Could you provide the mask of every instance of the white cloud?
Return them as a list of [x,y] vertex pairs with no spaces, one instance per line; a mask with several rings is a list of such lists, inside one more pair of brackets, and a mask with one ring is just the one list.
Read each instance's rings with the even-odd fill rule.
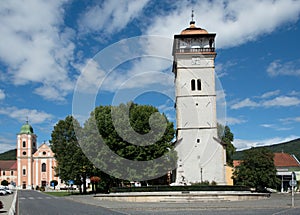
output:
[[251,140],[235,139],[233,143],[237,150],[242,150],[247,149],[253,147],[263,146],[267,146],[281,143],[286,142],[299,138],[300,136],[290,135],[292,136],[284,137],[276,137],[268,139],[256,140]]
[[274,99],[262,102],[262,106],[267,107],[285,107],[299,105],[300,103],[300,99],[296,97],[281,96],[274,98]]
[[296,123],[300,122],[300,116],[294,116],[296,117],[292,117],[284,118],[280,119],[280,121],[287,124],[296,122]]
[[0,108],[0,114],[5,115],[6,115],[21,122],[25,122],[27,116],[31,124],[35,124],[42,123],[53,118],[54,117],[50,114],[46,113],[42,111],[39,111],[35,109],[19,109],[16,107],[11,107],[7,108]]
[[4,100],[6,96],[3,90],[1,88],[0,90],[0,100]]
[[247,122],[246,120],[232,117],[227,117],[226,119],[227,125],[232,125],[241,124]]
[[84,92],[91,93],[95,91],[95,89],[98,89],[102,83],[106,75],[106,72],[101,69],[99,64],[93,59],[87,59],[85,64],[81,65],[77,65],[78,69],[82,72],[77,82],[76,90],[82,91]]
[[151,22],[149,28],[144,32],[147,34],[162,35],[170,37],[173,37],[174,32],[180,33],[183,28],[187,27],[190,20],[191,8],[193,8],[195,12],[196,25],[209,31],[210,32],[217,32],[217,48],[227,48],[240,45],[250,41],[254,41],[261,36],[272,32],[281,25],[297,21],[299,17],[300,5],[298,1],[288,0],[277,0],[279,1],[267,0],[263,1],[259,0],[246,1],[242,0],[230,1],[224,0],[218,1],[201,0],[191,3],[187,1],[181,1],[174,5],[177,8],[167,14],[159,15],[155,17],[151,17]]
[[274,124],[262,124],[259,126],[266,128],[273,129],[277,131],[284,131],[291,130],[294,128],[290,127],[284,127],[280,125]]
[[299,96],[300,95],[300,91],[296,91],[294,90],[290,92],[289,95],[292,96]]
[[88,8],[86,12],[80,17],[78,22],[81,33],[100,32],[104,32],[102,33],[109,34],[116,33],[122,30],[130,22],[135,18],[140,15],[140,13],[147,4],[149,0],[125,0],[121,2],[117,0],[109,0]]
[[[123,89],[140,89],[142,94],[145,90],[150,90],[150,86],[159,85],[161,89],[166,89],[174,91],[174,75],[170,72],[173,61],[171,55],[172,40],[160,37],[142,36],[120,41],[107,47],[97,54],[93,59],[89,60],[83,65],[76,66],[82,71],[77,83],[76,89],[79,91],[89,93],[95,92],[95,89],[112,92]],[[153,90],[157,90],[157,88],[153,88]],[[159,41],[158,44],[155,42]]]
[[0,33],[0,60],[7,65],[7,75],[14,84],[19,85],[23,85],[31,83],[38,83],[35,93],[40,95],[49,100],[64,100],[64,96],[72,90],[72,82],[68,76],[69,63],[72,61],[75,47],[72,41],[75,32],[67,27],[63,27],[63,19],[64,11],[62,8],[66,0],[56,1],[46,1],[30,0],[25,2],[21,2],[14,0],[1,2],[0,13],[0,22],[1,26]]
[[292,76],[300,76],[300,68],[299,70],[300,61],[292,61],[284,63],[283,64],[280,60],[276,60],[272,62],[268,65],[267,72],[269,75],[269,76],[273,77],[281,75]]
[[[8,140],[5,140],[0,137],[0,153],[3,153],[12,149],[15,149],[16,147],[16,145],[12,143],[13,144],[6,143],[4,142],[8,142]],[[10,143],[11,141],[9,139]]]
[[257,102],[253,101],[248,98],[247,98],[243,100],[234,104],[229,108],[234,109],[238,109],[246,107],[257,107],[260,105]]
[[275,126],[272,124],[261,124],[260,126],[267,128],[271,128]]
[[280,92],[280,90],[277,90],[273,91],[267,92],[261,95],[261,98],[265,99],[266,98],[272,97],[278,95]]
[[249,98],[244,99],[244,100],[233,103],[230,107],[232,109],[238,109],[247,107],[249,108],[262,107],[266,108],[275,107],[285,107],[296,106],[300,104],[300,100],[298,97],[294,96],[278,96],[274,98],[268,100],[264,100],[265,98],[269,98],[276,95],[280,94],[279,89],[275,91],[267,92],[260,96],[255,96],[256,99],[257,97],[257,101],[254,101]]
[[231,60],[232,61],[228,61],[224,63],[216,63],[215,68],[215,70],[217,74],[218,78],[221,78],[227,75],[229,73],[227,73],[230,68],[236,65],[237,65],[237,63]]

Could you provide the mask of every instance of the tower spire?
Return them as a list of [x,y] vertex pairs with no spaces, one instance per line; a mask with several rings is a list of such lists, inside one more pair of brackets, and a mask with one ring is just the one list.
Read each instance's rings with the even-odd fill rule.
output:
[[194,15],[194,10],[192,9],[191,17],[190,26],[190,27],[194,27],[195,26]]
[[194,16],[194,10],[192,10],[192,12],[191,16],[192,20],[190,21],[195,21],[193,20]]

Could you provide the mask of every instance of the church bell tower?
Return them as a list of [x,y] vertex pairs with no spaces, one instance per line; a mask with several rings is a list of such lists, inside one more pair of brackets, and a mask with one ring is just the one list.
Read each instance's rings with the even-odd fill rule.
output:
[[33,181],[33,157],[34,151],[35,153],[37,149],[36,142],[37,137],[33,130],[32,126],[27,121],[21,128],[19,133],[17,135],[17,168],[18,174],[17,187],[23,189],[32,189]]
[[216,55],[215,48],[215,33],[209,33],[204,29],[195,26],[192,13],[192,20],[189,27],[185,29],[178,35],[174,35],[173,50],[174,63],[173,72],[175,75],[176,99],[176,124],[177,124],[175,149],[178,154],[178,162],[176,172],[176,184],[185,184],[198,183],[206,181],[212,182],[213,181],[220,185],[225,183],[225,176],[226,154],[225,147],[217,137],[217,124],[216,101],[215,78],[215,59]]

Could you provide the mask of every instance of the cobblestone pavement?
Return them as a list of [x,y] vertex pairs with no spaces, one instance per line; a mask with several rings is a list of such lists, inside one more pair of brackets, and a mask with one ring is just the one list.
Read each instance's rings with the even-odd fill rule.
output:
[[261,200],[237,201],[220,201],[198,202],[191,202],[185,203],[175,202],[143,203],[108,201],[99,200],[95,197],[91,195],[87,196],[70,196],[66,198],[81,202],[87,204],[96,205],[127,214],[300,214],[300,193],[295,194],[295,208],[291,208],[291,194],[283,194],[279,193],[277,194],[272,194],[270,198]]

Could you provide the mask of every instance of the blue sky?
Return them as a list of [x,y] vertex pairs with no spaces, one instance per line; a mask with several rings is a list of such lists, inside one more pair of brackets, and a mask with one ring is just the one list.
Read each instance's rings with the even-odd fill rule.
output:
[[[174,83],[171,68],[171,43],[174,34],[178,34],[188,26],[192,8],[194,12],[196,25],[217,34],[216,43],[217,52],[216,71],[223,89],[218,96],[226,101],[226,121],[235,135],[234,145],[239,149],[262,145],[268,145],[298,138],[300,137],[300,45],[299,41],[300,35],[300,1],[294,0],[246,1],[242,0],[228,1],[223,0],[181,1],[138,0],[134,1],[71,1],[65,0],[47,1],[29,0],[25,2],[10,0],[0,2],[0,148],[0,152],[15,148],[16,136],[27,117],[38,137],[38,144],[49,141],[53,127],[58,121],[73,113],[75,91],[79,89],[83,90],[87,98],[94,98],[92,94],[97,92],[94,105],[105,105],[127,100],[126,94],[135,95],[132,99],[139,103],[155,105],[173,121],[175,112],[173,106]],[[120,52],[118,47],[133,40],[141,42],[144,34],[149,41],[140,55],[146,56],[154,50],[157,57],[138,57],[120,62],[109,75],[103,71],[103,67],[99,62],[115,63],[116,56],[123,57],[128,53]],[[86,83],[85,87],[80,86],[80,79]]]

